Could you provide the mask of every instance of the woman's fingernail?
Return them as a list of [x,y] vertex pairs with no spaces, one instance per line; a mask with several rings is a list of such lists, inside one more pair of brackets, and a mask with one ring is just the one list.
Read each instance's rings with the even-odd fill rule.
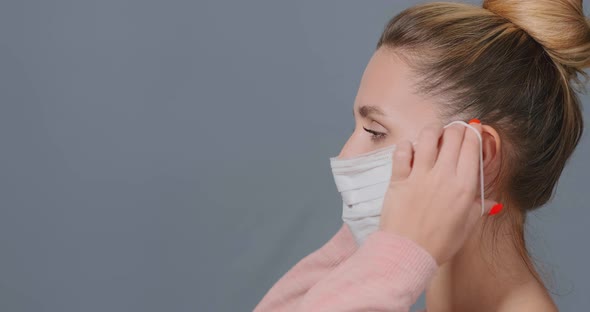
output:
[[472,119],[468,122],[469,124],[474,123],[481,124],[480,120],[476,118]]
[[500,212],[503,208],[503,204],[499,203],[497,203],[490,209],[489,214],[490,215],[494,215]]

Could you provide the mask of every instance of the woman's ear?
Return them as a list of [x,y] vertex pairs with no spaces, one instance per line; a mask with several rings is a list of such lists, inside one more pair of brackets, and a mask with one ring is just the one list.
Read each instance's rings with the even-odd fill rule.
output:
[[482,125],[482,133],[483,159],[484,167],[486,175],[491,173],[497,171],[499,168],[501,153],[501,140],[499,135],[497,131],[492,127],[488,125]]

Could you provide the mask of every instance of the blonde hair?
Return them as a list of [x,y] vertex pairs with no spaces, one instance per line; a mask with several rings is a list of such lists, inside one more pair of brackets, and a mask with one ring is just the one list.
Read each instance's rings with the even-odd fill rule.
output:
[[494,127],[503,140],[500,174],[486,188],[486,193],[492,188],[497,200],[505,204],[505,212],[492,222],[511,222],[514,233],[514,243],[530,271],[542,283],[527,252],[524,234],[525,212],[538,208],[549,201],[565,164],[578,144],[583,132],[582,112],[576,91],[582,91],[589,77],[583,70],[590,65],[590,25],[584,14],[581,0],[485,0],[482,7],[452,2],[435,2],[418,5],[404,10],[389,21],[379,39],[376,47],[389,49],[401,57],[412,68],[416,78],[415,92],[431,97],[436,101],[443,123],[456,119],[479,118],[483,123]]

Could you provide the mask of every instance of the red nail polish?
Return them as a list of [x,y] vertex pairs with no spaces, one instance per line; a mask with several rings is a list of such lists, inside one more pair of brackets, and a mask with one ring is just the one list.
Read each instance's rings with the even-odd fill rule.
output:
[[503,208],[503,204],[499,203],[498,203],[494,205],[489,212],[489,215],[494,215],[500,212]]
[[469,124],[474,123],[481,124],[480,120],[476,118],[472,119],[468,122]]

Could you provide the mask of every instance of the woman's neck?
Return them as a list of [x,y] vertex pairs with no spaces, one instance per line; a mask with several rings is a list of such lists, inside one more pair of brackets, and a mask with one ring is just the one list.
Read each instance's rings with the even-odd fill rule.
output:
[[[426,300],[428,312],[496,311],[510,299],[510,294],[519,289],[539,288],[539,284],[520,257],[518,250],[513,243],[514,239],[508,227],[500,228],[496,234],[492,233],[492,227],[486,227],[486,232],[482,234],[484,227],[479,223],[476,229],[461,250],[456,254],[452,260],[442,265],[427,289]],[[492,240],[495,235],[496,241]]]

